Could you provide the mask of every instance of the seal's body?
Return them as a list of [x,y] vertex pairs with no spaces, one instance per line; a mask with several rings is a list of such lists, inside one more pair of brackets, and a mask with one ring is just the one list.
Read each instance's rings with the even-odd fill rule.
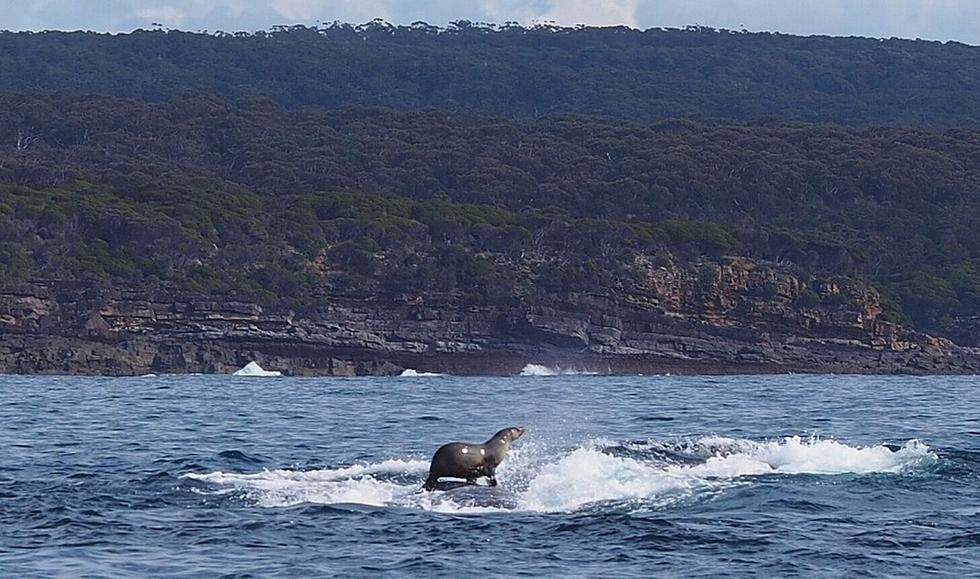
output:
[[432,459],[428,477],[423,487],[426,491],[434,490],[440,477],[464,478],[469,484],[476,484],[476,480],[482,476],[488,477],[490,486],[496,486],[495,470],[505,457],[512,443],[525,433],[525,427],[510,427],[500,431],[483,444],[475,443],[455,442],[444,445],[437,450]]

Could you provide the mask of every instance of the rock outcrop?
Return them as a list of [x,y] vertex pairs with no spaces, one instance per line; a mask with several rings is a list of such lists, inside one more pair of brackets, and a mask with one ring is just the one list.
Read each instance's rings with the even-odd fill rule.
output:
[[396,302],[355,299],[332,299],[328,305],[296,310],[266,307],[230,296],[204,296],[175,291],[123,289],[79,282],[40,281],[0,286],[0,372],[129,375],[148,373],[230,373],[251,361],[288,374],[337,376],[399,374],[404,368],[458,374],[516,374],[527,362],[603,372],[652,373],[828,372],[845,373],[974,373],[980,371],[980,351],[883,321],[876,292],[829,281],[804,281],[772,265],[761,265],[742,258],[719,263],[643,265],[644,277],[619,295],[568,294],[559,298],[527,298],[517,307],[470,306],[453,296],[408,296]]

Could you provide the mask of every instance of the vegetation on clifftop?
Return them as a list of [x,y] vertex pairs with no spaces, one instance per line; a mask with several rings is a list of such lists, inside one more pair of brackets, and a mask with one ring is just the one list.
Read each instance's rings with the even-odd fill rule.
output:
[[76,32],[0,33],[0,90],[66,90],[160,102],[194,90],[233,99],[263,95],[287,106],[373,105],[415,110],[429,108],[486,115],[526,118],[559,113],[649,121],[688,116],[746,120],[774,118],[853,125],[980,126],[980,48],[960,44],[891,39],[808,37],[763,33],[743,33],[702,28],[639,31],[626,28],[491,27],[460,21],[443,30],[423,24],[396,27],[377,21],[360,26],[341,24],[312,28],[298,26],[251,34],[203,34],[157,30],[115,35]]
[[265,99],[227,100],[195,93],[163,103],[39,93],[0,94],[0,274],[4,279],[53,276],[108,279],[138,285],[172,284],[195,289],[231,289],[298,304],[327,300],[332,294],[397,299],[422,291],[454,293],[468,303],[508,303],[531,296],[577,291],[615,292],[635,282],[637,256],[649,263],[739,255],[779,263],[803,276],[846,276],[881,288],[889,314],[933,331],[954,331],[957,317],[980,314],[980,132],[963,130],[934,131],[893,128],[854,128],[774,122],[666,121],[648,124],[565,116],[518,120],[433,111],[403,112],[374,108],[288,109]]

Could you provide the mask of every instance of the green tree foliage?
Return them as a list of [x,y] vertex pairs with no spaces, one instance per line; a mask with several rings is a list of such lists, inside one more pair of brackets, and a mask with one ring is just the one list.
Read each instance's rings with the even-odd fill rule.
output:
[[[541,292],[616,291],[631,283],[636,255],[692,260],[741,255],[780,263],[804,275],[844,276],[878,286],[885,294],[886,315],[932,330],[948,331],[957,317],[980,314],[980,138],[978,131],[843,127],[780,122],[663,121],[650,124],[567,116],[517,120],[433,111],[401,112],[378,108],[290,109],[256,97],[233,102],[204,94],[184,95],[165,103],[48,93],[0,93],[0,274],[5,279],[51,276],[117,280],[149,286],[164,283],[205,291],[238,291],[297,305],[314,305],[323,297],[345,294],[403,300],[424,292],[446,293],[473,303],[505,303]],[[806,293],[800,304],[810,306],[816,298]]]
[[[524,118],[568,113],[648,121],[689,116],[746,120],[772,118],[857,125],[968,126],[980,125],[980,48],[960,44],[892,39],[804,37],[765,33],[742,33],[706,28],[634,30],[622,27],[568,29],[545,25],[527,29],[511,25],[498,27],[458,22],[443,30],[427,25],[395,26],[376,21],[359,26],[336,24],[317,28],[283,27],[254,34],[204,34],[175,31],[141,31],[118,35],[72,32],[0,33],[0,90],[66,90],[161,102],[193,90],[233,99],[262,96],[283,104],[332,108],[352,104],[420,110],[428,108]],[[212,150],[219,154],[235,136],[230,130],[210,134]],[[288,175],[269,172],[274,160],[251,166],[286,186]],[[501,126],[486,137],[521,139]],[[84,138],[84,134],[64,132],[63,139]],[[230,118],[213,108],[218,124]],[[121,114],[116,122],[131,121]]]

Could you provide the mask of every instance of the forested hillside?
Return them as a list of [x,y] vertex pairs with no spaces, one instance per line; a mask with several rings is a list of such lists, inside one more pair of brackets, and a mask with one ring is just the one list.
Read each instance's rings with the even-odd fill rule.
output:
[[199,92],[162,103],[32,92],[0,95],[0,275],[7,280],[33,277],[100,279],[133,286],[173,285],[201,290],[230,289],[296,305],[348,294],[395,300],[419,292],[452,292],[468,303],[513,303],[532,295],[583,291],[610,293],[632,284],[642,265],[742,256],[771,261],[802,275],[848,278],[883,290],[887,314],[932,331],[953,332],[957,320],[980,312],[980,131],[854,128],[769,121],[754,123],[678,120],[642,124],[569,115],[520,120],[436,111],[407,112],[359,107],[334,110],[286,108],[262,97],[230,101]]
[[417,110],[427,108],[509,117],[573,114],[649,121],[680,117],[721,118],[743,120],[774,118],[853,125],[980,126],[980,48],[954,43],[738,33],[703,28],[641,31],[624,28],[495,27],[458,22],[444,30],[423,24],[396,27],[377,21],[359,26],[340,24],[318,28],[291,27],[253,34],[202,34],[173,31],[142,31],[121,35],[82,33],[0,33],[0,90],[63,90],[160,101],[195,90],[235,99],[245,96],[266,96],[285,106],[308,105],[330,108],[354,104]]

